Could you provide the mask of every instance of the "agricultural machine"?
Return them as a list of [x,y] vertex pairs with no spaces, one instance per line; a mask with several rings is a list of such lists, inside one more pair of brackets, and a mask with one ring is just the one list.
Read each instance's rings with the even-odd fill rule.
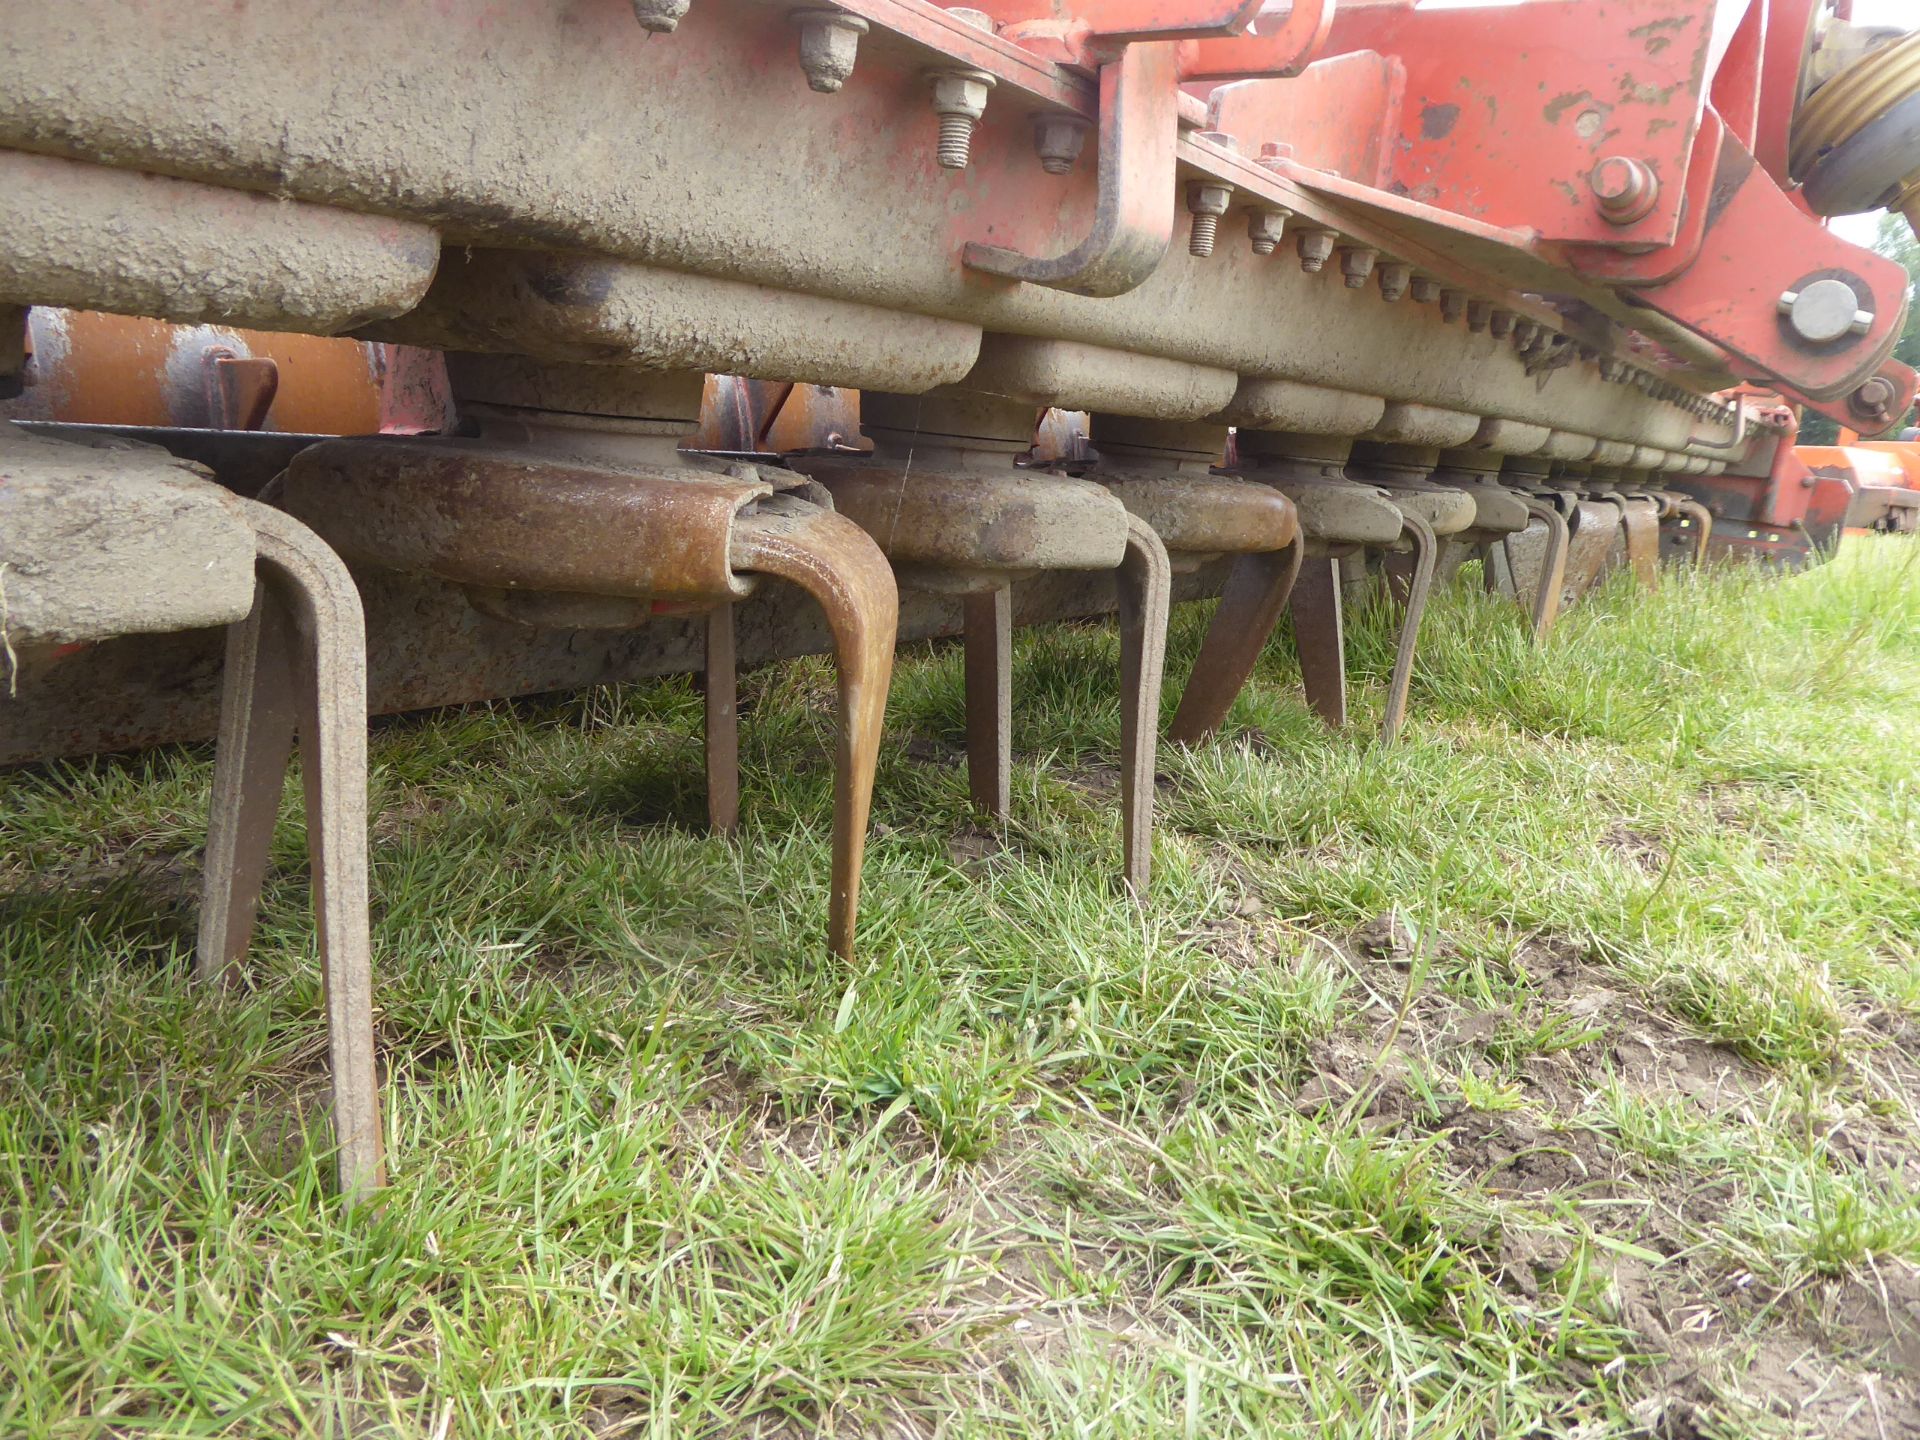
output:
[[1312,708],[1343,724],[1346,582],[1378,571],[1401,628],[1384,729],[1400,726],[1430,589],[1469,556],[1540,632],[1602,577],[1739,553],[1791,563],[1819,541],[1818,477],[1792,446],[1795,415],[1814,412],[1871,435],[1911,411],[1916,375],[1890,357],[1909,303],[1902,268],[1831,234],[1822,217],[1890,205],[1920,216],[1920,36],[1871,27],[1818,0],[1545,0],[1447,8],[1379,0],[1009,0],[969,9],[912,0],[352,0],[336,5],[72,0],[11,9],[0,53],[0,623],[5,637],[0,762],[218,735],[198,974],[227,974],[246,952],[286,759],[303,753],[344,1181],[380,1179],[367,978],[366,714],[702,670],[711,823],[735,823],[737,667],[831,650],[840,686],[828,947],[854,953],[861,860],[893,652],[903,637],[963,636],[969,789],[989,816],[1007,811],[1014,625],[1118,613],[1123,877],[1146,881],[1168,606],[1220,598],[1166,735],[1207,744],[1286,610]]

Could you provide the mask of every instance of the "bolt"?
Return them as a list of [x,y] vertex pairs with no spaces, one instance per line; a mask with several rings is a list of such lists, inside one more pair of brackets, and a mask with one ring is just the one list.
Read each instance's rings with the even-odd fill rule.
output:
[[1231,187],[1213,182],[1195,181],[1188,185],[1186,199],[1187,208],[1192,218],[1189,247],[1190,255],[1205,258],[1213,253],[1219,218],[1226,213],[1233,193]]
[[1363,289],[1374,269],[1379,253],[1369,247],[1342,247],[1341,254],[1341,267],[1346,287],[1352,289]]
[[969,163],[971,136],[974,125],[984,112],[988,94],[996,83],[995,77],[981,70],[956,68],[927,72],[932,107],[939,121],[936,159],[941,168],[964,170]]
[[1830,344],[1848,335],[1863,336],[1869,333],[1875,317],[1873,312],[1862,308],[1853,287],[1841,280],[1830,277],[1816,280],[1797,290],[1787,290],[1779,297],[1778,310],[1796,336],[1807,344],[1822,345]]
[[1517,319],[1513,312],[1501,309],[1494,309],[1490,318],[1489,329],[1491,334],[1495,339],[1504,340],[1511,336],[1515,328]]
[[1521,318],[1514,327],[1513,338],[1517,350],[1524,352],[1530,349],[1540,332],[1540,325],[1533,320]]
[[1037,112],[1033,117],[1035,149],[1045,173],[1056,175],[1069,173],[1082,152],[1087,134],[1092,127],[1092,123],[1079,115],[1050,112]]
[[1319,273],[1332,255],[1337,237],[1336,232],[1320,228],[1310,228],[1299,231],[1297,237],[1297,247],[1302,270],[1308,273]]
[[632,6],[636,19],[642,28],[651,33],[672,33],[689,9],[691,0],[632,0]]
[[791,12],[788,19],[799,28],[799,62],[811,90],[820,93],[837,93],[854,69],[859,39],[869,28],[865,20],[835,9],[805,9]]
[[1607,156],[1598,161],[1590,173],[1589,183],[1603,218],[1615,225],[1629,225],[1646,217],[1656,205],[1659,191],[1658,178],[1643,161],[1627,156]]
[[1428,276],[1417,274],[1411,278],[1410,293],[1416,303],[1431,303],[1438,298],[1441,288],[1438,281]]
[[1490,301],[1479,299],[1473,299],[1468,302],[1466,309],[1467,322],[1470,332],[1477,334],[1486,332],[1490,328],[1493,307]]
[[1257,162],[1267,168],[1277,171],[1290,160],[1293,152],[1291,145],[1278,142],[1263,142]]
[[1443,288],[1440,293],[1440,311],[1444,322],[1450,324],[1459,319],[1465,312],[1467,300],[1465,293],[1457,289]]
[[1390,303],[1397,302],[1408,293],[1412,279],[1411,267],[1405,263],[1389,261],[1378,266],[1377,273],[1380,292],[1383,298]]
[[1898,398],[1898,389],[1894,382],[1884,376],[1875,375],[1864,382],[1849,395],[1849,408],[1864,419],[1884,425],[1890,417],[1891,408]]
[[1618,383],[1623,377],[1624,366],[1619,360],[1602,356],[1598,363],[1599,373],[1603,381],[1607,383]]
[[1255,208],[1248,211],[1248,231],[1253,253],[1260,255],[1268,255],[1274,252],[1283,234],[1286,221],[1291,218],[1293,212],[1283,208]]

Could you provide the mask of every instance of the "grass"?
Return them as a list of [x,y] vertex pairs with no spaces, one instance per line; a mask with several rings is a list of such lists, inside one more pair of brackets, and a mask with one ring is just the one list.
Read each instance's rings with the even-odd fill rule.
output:
[[[743,834],[729,842],[701,831],[697,694],[683,681],[381,721],[373,737],[377,995],[393,1185],[376,1208],[347,1214],[328,1196],[323,1055],[299,812],[291,783],[248,986],[222,997],[186,983],[210,754],[199,746],[0,776],[0,1361],[0,1436],[1026,1436],[1889,1435],[1920,1420],[1920,1388],[1900,1370],[1919,1300],[1920,797],[1910,765],[1920,688],[1920,549],[1896,540],[1863,542],[1804,577],[1674,574],[1653,598],[1611,587],[1532,648],[1514,611],[1459,585],[1435,602],[1403,743],[1368,744],[1392,652],[1385,616],[1363,613],[1352,644],[1358,724],[1330,735],[1303,708],[1288,644],[1274,644],[1220,744],[1165,753],[1152,894],[1138,907],[1114,889],[1117,642],[1109,626],[1025,632],[1017,648],[1014,816],[984,838],[965,804],[959,657],[950,646],[905,651],[891,701],[856,968],[823,955],[832,671],[802,660],[748,677]],[[1205,609],[1177,614],[1169,697],[1198,645]]]

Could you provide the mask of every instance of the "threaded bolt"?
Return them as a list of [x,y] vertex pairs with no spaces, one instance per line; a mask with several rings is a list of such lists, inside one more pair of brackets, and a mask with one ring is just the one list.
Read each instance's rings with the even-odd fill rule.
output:
[[1513,334],[1513,338],[1516,348],[1522,352],[1529,350],[1540,333],[1540,327],[1537,322],[1527,319],[1521,319],[1516,323]]
[[1377,266],[1378,283],[1382,298],[1390,303],[1400,301],[1408,292],[1412,279],[1411,266],[1401,262],[1388,262]]
[[1490,333],[1496,339],[1505,341],[1513,332],[1517,318],[1513,312],[1496,308],[1492,313],[1489,324]]
[[969,165],[971,138],[974,125],[983,114],[989,93],[996,83],[992,75],[976,69],[955,68],[929,72],[927,77],[930,88],[932,107],[938,118],[936,161],[943,168],[962,170]]
[[961,114],[944,114],[939,117],[939,129],[937,145],[937,163],[945,169],[966,169],[970,160],[970,144],[974,121],[972,117]]
[[1440,309],[1443,321],[1450,324],[1461,318],[1466,308],[1467,298],[1463,292],[1456,289],[1443,288],[1440,293]]
[[1216,242],[1218,219],[1214,214],[1193,214],[1190,233],[1189,253],[1196,257],[1209,257],[1212,253]]
[[1415,274],[1411,281],[1410,292],[1415,302],[1422,304],[1431,303],[1438,298],[1441,288],[1438,281],[1429,276]]
[[1471,333],[1485,333],[1490,327],[1493,307],[1489,300],[1475,299],[1468,302],[1466,309],[1468,327]]
[[1368,247],[1346,247],[1341,250],[1341,267],[1346,287],[1352,289],[1362,289],[1374,270],[1378,252]]
[[1219,217],[1226,213],[1232,194],[1231,187],[1221,184],[1196,181],[1188,185],[1186,201],[1192,220],[1188,253],[1200,258],[1209,257],[1213,252],[1217,235]]

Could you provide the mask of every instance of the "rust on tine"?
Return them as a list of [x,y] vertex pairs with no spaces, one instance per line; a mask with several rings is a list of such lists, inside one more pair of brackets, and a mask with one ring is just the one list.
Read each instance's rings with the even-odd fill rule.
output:
[[898,594],[891,567],[882,552],[859,526],[832,511],[776,496],[738,520],[729,555],[735,569],[790,581],[821,605],[832,633],[837,668],[840,712],[837,738],[829,938],[830,951],[844,960],[853,959],[860,875],[898,624]]
[[1396,739],[1405,717],[1420,626],[1432,586],[1437,544],[1433,531],[1423,519],[1411,512],[1403,514],[1404,538],[1412,549],[1414,562],[1407,586],[1394,667],[1388,691],[1381,735],[1382,743],[1391,743]]
[[1153,528],[1138,516],[1128,515],[1126,555],[1118,571],[1119,625],[1121,643],[1122,733],[1123,881],[1136,896],[1144,896],[1150,878],[1152,826],[1159,706],[1172,587],[1171,566],[1165,548]]
[[1012,655],[1012,614],[1010,586],[999,585],[964,596],[964,627],[966,743],[970,797],[975,807],[997,820],[1005,820],[1010,807]]
[[1294,588],[1302,566],[1305,540],[1300,536],[1282,550],[1242,554],[1235,561],[1167,733],[1169,743],[1196,744],[1216,733],[1251,675]]
[[[1571,535],[1565,519],[1556,506],[1527,496],[1525,501],[1530,517],[1544,524],[1547,531],[1547,545],[1531,608],[1532,637],[1540,642],[1558,618]],[[1512,560],[1512,536],[1501,542],[1508,561],[1509,572],[1516,580],[1520,572]],[[1516,588],[1515,599],[1521,600]]]
[[1329,727],[1343,728],[1347,721],[1343,601],[1338,557],[1315,555],[1305,560],[1289,598],[1295,641],[1305,696],[1311,707]]
[[368,894],[366,774],[366,674],[364,624],[358,592],[342,561],[304,525],[272,507],[242,501],[257,536],[259,575],[254,613],[232,629],[223,721],[209,841],[202,943],[195,970],[203,975],[230,974],[251,931],[291,737],[299,734],[312,881],[327,1016],[339,1188],[349,1200],[385,1185],[373,1035]]
[[296,724],[294,655],[300,641],[290,610],[274,576],[257,575],[253,612],[227,629],[221,713],[205,856],[203,900],[194,961],[195,979],[204,982],[234,983],[250,945]]
[[738,753],[737,674],[734,606],[721,603],[705,616],[704,729],[705,767],[709,826],[717,833],[732,834],[738,827],[740,784]]
[[1625,537],[1627,560],[1637,583],[1649,591],[1658,589],[1659,577],[1658,505],[1649,497],[1637,496],[1624,496],[1619,500]]
[[1568,521],[1570,538],[1562,597],[1562,608],[1570,605],[1593,589],[1603,576],[1608,554],[1620,532],[1620,505],[1613,499],[1584,498],[1574,501]]

